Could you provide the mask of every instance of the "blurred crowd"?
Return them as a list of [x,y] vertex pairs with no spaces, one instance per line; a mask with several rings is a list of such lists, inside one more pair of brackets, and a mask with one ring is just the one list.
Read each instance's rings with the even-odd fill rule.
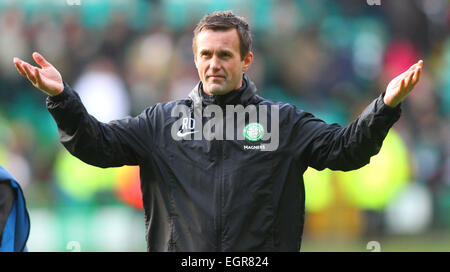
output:
[[[12,59],[17,57],[34,64],[30,55],[35,51],[39,52],[61,72],[63,79],[77,91],[89,112],[103,122],[138,114],[147,107],[158,102],[185,98],[199,79],[193,62],[192,45],[193,30],[199,19],[209,12],[228,9],[247,18],[252,28],[255,59],[248,73],[263,97],[291,103],[326,121],[345,125],[351,121],[374,99],[384,91],[389,81],[420,59],[425,60],[420,82],[402,105],[402,117],[394,126],[385,151],[383,147],[379,164],[365,173],[350,177],[328,171],[317,173],[310,169],[305,176],[307,214],[305,235],[320,237],[340,230],[337,235],[354,235],[392,231],[415,233],[435,229],[450,229],[450,136],[450,3],[446,0],[381,0],[381,5],[372,5],[356,0],[251,0],[247,1],[163,0],[81,0],[79,5],[68,5],[69,1],[34,0],[8,1],[0,0],[0,163],[23,185],[29,207],[52,207],[77,203],[100,205],[104,203],[121,203],[124,198],[118,198],[117,187],[123,174],[118,169],[86,171],[87,166],[68,155],[59,142],[56,125],[45,107],[45,96],[16,72]],[[369,193],[377,191],[377,201]]]

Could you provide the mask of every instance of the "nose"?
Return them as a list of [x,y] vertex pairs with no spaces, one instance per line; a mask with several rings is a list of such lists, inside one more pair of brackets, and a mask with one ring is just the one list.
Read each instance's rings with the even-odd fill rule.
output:
[[220,70],[221,66],[220,61],[218,57],[215,56],[211,58],[210,67],[213,71],[216,71]]

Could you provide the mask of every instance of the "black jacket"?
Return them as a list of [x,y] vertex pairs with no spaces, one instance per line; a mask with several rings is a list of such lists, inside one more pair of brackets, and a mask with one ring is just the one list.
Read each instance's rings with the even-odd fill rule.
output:
[[[201,81],[192,91],[187,99],[155,104],[136,117],[113,121],[107,124],[99,122],[87,113],[76,93],[66,84],[63,92],[56,96],[47,98],[47,107],[57,123],[62,144],[75,156],[87,163],[101,167],[115,167],[125,165],[139,165],[145,215],[147,247],[148,251],[296,251],[300,249],[305,213],[305,196],[302,175],[309,165],[316,169],[350,170],[359,168],[370,162],[370,157],[378,153],[389,129],[400,116],[400,107],[392,109],[383,104],[383,94],[372,102],[357,119],[345,127],[334,124],[328,124],[289,104],[267,100],[257,95],[255,86],[245,74],[243,87],[222,96],[208,96],[203,93]],[[191,110],[211,104],[216,104],[226,109],[225,105],[277,106],[279,110],[279,145],[275,151],[248,148],[262,143],[246,140],[175,140],[171,133],[172,125],[181,118],[170,116],[175,106],[184,105]]]

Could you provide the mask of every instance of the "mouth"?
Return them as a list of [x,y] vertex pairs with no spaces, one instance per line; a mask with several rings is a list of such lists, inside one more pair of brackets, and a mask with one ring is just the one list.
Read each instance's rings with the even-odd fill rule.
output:
[[211,75],[207,76],[207,79],[211,78],[212,80],[225,79],[225,76],[219,75]]

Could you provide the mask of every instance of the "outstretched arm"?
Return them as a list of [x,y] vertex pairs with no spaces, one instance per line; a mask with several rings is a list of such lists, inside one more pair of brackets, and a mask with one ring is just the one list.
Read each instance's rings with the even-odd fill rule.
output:
[[86,111],[78,95],[68,84],[64,83],[60,74],[55,67],[45,60],[40,54],[35,52],[32,57],[41,68],[36,67],[15,57],[14,64],[21,75],[25,77],[37,88],[49,95],[47,99],[47,107],[57,124],[61,142],[70,153],[89,164],[102,167],[109,167],[139,164],[142,159],[150,153],[149,146],[149,140],[151,136],[149,120],[150,108],[137,117],[113,121],[107,124],[98,121]]
[[406,71],[395,78],[388,84],[386,91],[371,103],[361,114],[358,118],[345,127],[335,124],[327,124],[320,120],[309,114],[303,113],[303,118],[299,119],[296,131],[298,139],[306,139],[303,143],[299,143],[299,156],[305,160],[306,164],[320,170],[320,169],[329,168],[333,170],[351,170],[359,168],[369,163],[370,157],[378,153],[381,147],[383,141],[392,125],[397,121],[400,116],[400,109],[399,104],[412,90],[419,80],[422,67],[424,61],[420,61],[413,65]]

